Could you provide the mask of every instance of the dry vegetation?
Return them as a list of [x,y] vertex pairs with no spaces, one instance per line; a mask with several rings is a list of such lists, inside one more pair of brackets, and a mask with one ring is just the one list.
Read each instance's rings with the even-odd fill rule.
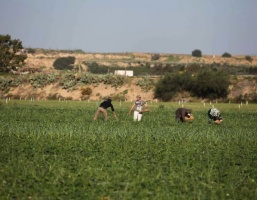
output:
[[[75,61],[74,66],[80,66],[80,72],[87,72],[88,66],[84,63],[94,62],[109,67],[116,66],[125,68],[129,66],[134,67],[142,66],[142,64],[148,63],[151,67],[156,63],[169,64],[172,66],[175,64],[182,64],[186,66],[193,63],[199,66],[206,64],[218,64],[221,66],[227,64],[237,66],[241,65],[248,66],[257,67],[257,56],[251,56],[252,60],[251,62],[247,61],[244,56],[233,56],[230,58],[225,58],[220,55],[204,55],[200,58],[197,58],[190,55],[168,54],[158,54],[159,56],[158,60],[153,60],[151,53],[90,53],[62,51],[47,50],[37,49],[35,53],[28,53],[28,57],[24,68],[19,71],[23,73],[25,69],[33,69],[32,73],[55,73],[58,71],[53,66],[56,59],[70,56],[75,57]],[[4,96],[14,96],[22,98],[34,98],[43,99],[53,95],[60,98],[60,99],[65,98],[77,100],[88,98],[94,100],[98,100],[108,95],[117,96],[127,90],[125,96],[126,100],[132,100],[136,94],[140,94],[147,100],[154,99],[153,90],[143,91],[140,87],[136,85],[136,78],[134,78],[128,83],[121,87],[113,87],[102,84],[97,85],[89,85],[93,92],[89,97],[82,97],[81,94],[80,88],[70,91],[61,88],[56,84],[48,85],[43,88],[34,88],[30,85],[21,85],[15,88],[13,88]],[[251,82],[252,81],[241,77],[230,86],[230,97],[241,95],[257,90],[255,83]],[[77,74],[78,70],[73,72]]]

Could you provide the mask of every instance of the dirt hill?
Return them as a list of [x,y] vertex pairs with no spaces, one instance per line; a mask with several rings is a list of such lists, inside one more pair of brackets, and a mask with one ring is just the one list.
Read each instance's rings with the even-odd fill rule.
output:
[[[248,67],[250,66],[257,67],[257,56],[251,56],[252,61],[248,61],[245,56],[240,55],[229,58],[225,58],[219,55],[204,55],[200,58],[197,58],[190,55],[166,54],[135,53],[91,53],[46,50],[42,49],[37,49],[35,53],[28,53],[28,57],[24,68],[20,70],[20,73],[38,73],[42,72],[47,73],[54,73],[58,71],[54,66],[54,62],[59,58],[69,57],[70,56],[75,57],[75,61],[74,66],[81,66],[80,70],[83,72],[87,72],[87,67],[86,63],[93,62],[106,66],[116,66],[125,68],[129,66],[132,67],[138,67],[147,63],[151,66],[158,62],[159,63],[174,65],[179,63],[180,64],[188,65],[194,63],[200,66],[206,64],[218,64],[221,66],[227,64],[235,66],[244,66]],[[20,96],[20,98],[32,98],[43,99],[49,97],[49,95],[58,94],[61,98],[65,98],[79,100],[82,98],[80,89],[69,91],[60,88],[57,83],[40,89],[33,88],[31,85],[21,85],[15,88],[12,88],[7,95],[12,96]],[[126,90],[127,90],[125,97],[129,102],[134,99],[135,95],[140,94],[147,100],[154,100],[153,90],[145,92],[140,87],[135,84],[137,79],[134,77],[130,83],[117,88],[102,84],[97,86],[91,85],[89,86],[93,92],[89,98],[93,100],[98,100],[103,97],[111,95],[118,95]],[[250,92],[257,92],[256,83],[242,76],[230,86],[230,93],[229,98],[234,98],[239,95],[244,95]],[[189,98],[188,95],[182,95],[177,98]]]

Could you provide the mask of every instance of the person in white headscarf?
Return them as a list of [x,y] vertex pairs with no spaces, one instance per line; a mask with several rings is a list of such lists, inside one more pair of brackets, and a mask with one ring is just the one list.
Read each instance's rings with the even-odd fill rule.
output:
[[223,121],[223,119],[220,112],[217,108],[212,108],[210,109],[209,109],[207,113],[208,117],[209,121],[208,119],[209,123],[215,122],[213,123],[217,124],[221,124]]

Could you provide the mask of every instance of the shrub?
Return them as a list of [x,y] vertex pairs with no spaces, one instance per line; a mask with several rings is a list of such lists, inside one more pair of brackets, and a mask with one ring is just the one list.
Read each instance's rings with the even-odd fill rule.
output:
[[257,67],[250,67],[249,70],[249,74],[256,75],[257,75]]
[[27,48],[26,51],[27,49],[27,53],[33,54],[37,51],[35,49],[31,48]]
[[232,57],[231,54],[230,54],[226,52],[222,54],[222,57],[228,58]]
[[50,93],[49,95],[48,93],[47,99],[50,100],[54,100],[63,99],[63,97],[57,93]]
[[163,79],[160,80],[157,84],[155,90],[155,97],[158,98],[162,99],[163,101],[167,101],[173,98],[177,92],[186,91],[190,91],[192,85],[192,81],[193,81],[189,73],[185,73],[183,74],[166,74]]
[[31,85],[35,88],[40,88],[44,87],[49,84],[53,83],[57,81],[57,76],[53,74],[34,74],[36,75],[32,75],[29,77],[29,81]]
[[250,62],[254,61],[253,60],[253,58],[252,57],[248,55],[249,56],[245,56],[245,59]]
[[58,58],[56,59],[53,65],[55,69],[60,70],[72,70],[74,66],[75,61],[75,57],[71,56],[67,56],[69,57],[64,57]]
[[84,95],[91,95],[92,93],[92,89],[89,87],[85,87],[87,88],[81,88],[81,94]]
[[98,63],[94,62],[92,63],[87,63],[88,67],[88,71],[95,74],[107,74],[108,72],[108,67],[99,65]]
[[161,59],[160,58],[160,54],[152,54],[151,56],[151,60],[154,61]]
[[155,85],[155,84],[154,80],[147,77],[143,77],[143,78],[138,80],[136,84],[136,85],[140,86],[143,91],[146,92],[152,89]]
[[214,99],[217,98],[223,98],[227,97],[228,91],[228,87],[230,83],[229,80],[229,76],[223,72],[219,71],[204,70],[200,72],[199,73],[194,82],[192,90],[191,90],[193,94],[197,96],[197,97]]
[[196,49],[193,51],[192,52],[192,56],[197,57],[202,57],[202,52],[200,50]]
[[114,87],[118,87],[122,86],[125,82],[125,77],[123,76],[112,75],[108,74],[108,75],[103,76],[101,81],[105,84],[108,84],[113,86]]
[[96,76],[94,76],[90,74],[82,74],[80,78],[80,82],[85,83],[83,84],[87,84],[98,83],[99,82],[99,78]]
[[65,74],[61,77],[60,84],[62,87],[62,89],[69,89],[73,90],[72,89],[77,83],[76,77],[72,74],[68,73],[70,74]]
[[4,91],[10,90],[9,89],[9,88],[11,85],[12,79],[9,77],[4,77],[0,76],[0,89]]

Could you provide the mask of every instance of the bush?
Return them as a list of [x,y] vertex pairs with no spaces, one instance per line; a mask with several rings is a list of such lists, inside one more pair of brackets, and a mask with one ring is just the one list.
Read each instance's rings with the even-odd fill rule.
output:
[[34,74],[36,75],[32,75],[29,77],[29,81],[31,85],[35,88],[40,88],[45,87],[45,86],[53,83],[57,81],[57,76],[54,74]]
[[50,100],[54,100],[63,99],[63,97],[57,93],[50,93],[49,95],[48,93],[47,99]]
[[250,62],[254,61],[253,60],[253,58],[252,57],[248,55],[249,56],[245,56],[245,59]]
[[11,85],[12,80],[10,80],[12,79],[8,77],[4,77],[0,76],[0,88],[3,92],[4,91],[8,90]]
[[81,88],[81,94],[84,95],[91,95],[92,93],[92,89],[88,87],[84,88]]
[[138,80],[136,84],[136,85],[140,86],[143,91],[146,92],[152,89],[155,85],[155,84],[154,80],[146,77],[142,77],[144,78]]
[[222,54],[222,57],[228,58],[232,57],[231,54],[230,54],[226,52]]
[[161,59],[160,58],[160,54],[152,54],[151,56],[151,60],[154,61]]
[[62,76],[60,82],[61,87],[62,85],[62,89],[67,89],[72,90],[77,83],[76,77],[72,74],[66,74]]
[[108,72],[108,67],[104,66],[98,65],[98,63],[94,62],[92,63],[87,63],[88,67],[88,71],[95,74],[107,74]]
[[203,98],[211,98],[209,99],[223,98],[227,97],[228,93],[228,87],[230,83],[229,80],[229,76],[221,71],[218,71],[204,70],[200,72],[199,72],[193,85],[192,92],[195,96]]
[[60,70],[72,70],[74,68],[75,58],[76,57],[70,56],[66,57],[64,57],[58,58],[56,59],[53,65],[55,69]]
[[257,75],[257,67],[250,67],[249,70],[249,74],[253,75]]
[[192,56],[197,57],[202,57],[202,52],[200,50],[196,49],[197,50],[192,51]]
[[182,74],[166,74],[163,79],[160,80],[157,84],[155,90],[155,98],[159,98],[163,100],[163,101],[167,101],[173,98],[177,92],[186,91],[190,91],[191,86],[193,81],[189,73],[186,73]]
[[26,52],[32,54],[36,53],[36,50],[32,48],[27,48],[26,50],[28,51]]

